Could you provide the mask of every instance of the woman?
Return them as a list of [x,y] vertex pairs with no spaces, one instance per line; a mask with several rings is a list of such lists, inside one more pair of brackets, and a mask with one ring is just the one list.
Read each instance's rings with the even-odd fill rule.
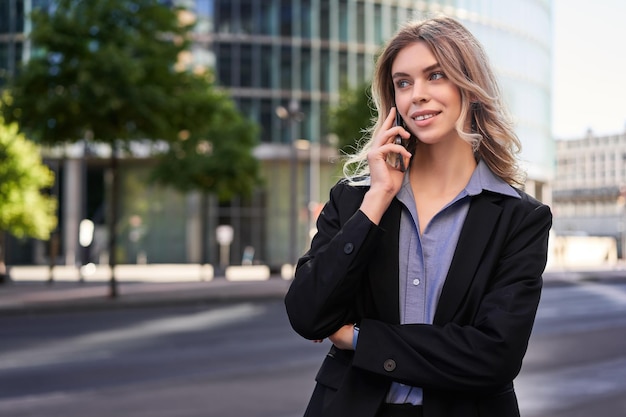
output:
[[[316,378],[317,383],[305,416],[350,416],[503,417],[520,415],[513,386],[526,350],[540,296],[551,218],[550,209],[518,189],[522,180],[514,157],[520,145],[506,116],[495,77],[482,47],[466,28],[453,19],[443,17],[406,25],[388,44],[377,61],[371,92],[379,114],[368,144],[346,163],[347,176],[334,187],[317,223],[318,231],[308,252],[299,260],[294,280],[285,299],[291,325],[304,338],[319,341],[328,337],[333,344]],[[399,134],[406,147],[395,140]]]

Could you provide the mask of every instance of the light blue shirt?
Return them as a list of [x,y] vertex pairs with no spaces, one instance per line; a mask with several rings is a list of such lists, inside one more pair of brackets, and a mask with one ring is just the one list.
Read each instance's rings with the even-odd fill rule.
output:
[[[399,294],[400,316],[401,324],[418,323],[432,324],[437,305],[470,204],[470,197],[481,193],[485,190],[513,197],[520,198],[516,191],[508,184],[493,173],[483,161],[479,161],[466,187],[451,201],[439,211],[420,234],[418,215],[407,171],[397,198],[403,205],[401,217],[399,240]],[[392,403],[404,403],[421,404],[423,397],[422,389],[398,383],[393,383],[385,401]]]

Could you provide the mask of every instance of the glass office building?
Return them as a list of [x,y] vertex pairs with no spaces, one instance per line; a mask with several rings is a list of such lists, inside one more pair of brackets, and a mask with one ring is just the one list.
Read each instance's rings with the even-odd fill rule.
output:
[[324,140],[327,133],[324,115],[328,106],[337,100],[340,89],[346,84],[355,85],[370,78],[374,64],[374,58],[382,43],[392,35],[401,23],[411,18],[421,18],[437,12],[451,15],[463,21],[485,46],[499,74],[507,101],[517,122],[518,132],[524,146],[524,157],[531,179],[545,184],[551,176],[553,156],[550,129],[552,3],[548,0],[474,1],[312,0],[198,0],[183,2],[195,8],[201,23],[198,28],[198,40],[211,52],[220,82],[229,87],[242,109],[262,124],[264,143],[286,143],[290,140],[274,114],[274,109],[294,97],[307,117],[300,127],[299,136],[311,140]]
[[[522,158],[529,175],[527,190],[546,201],[554,161],[550,128],[552,32],[552,0],[445,0],[435,1],[385,0],[169,0],[189,9],[198,23],[194,32],[193,64],[214,68],[219,84],[228,88],[241,111],[260,125],[261,144],[255,153],[262,162],[265,186],[247,207],[235,201],[227,207],[213,207],[213,226],[222,223],[233,224],[236,230],[232,261],[236,263],[245,246],[254,246],[259,259],[273,266],[289,261],[294,244],[298,254],[307,247],[311,222],[320,203],[326,200],[329,187],[338,179],[339,169],[332,135],[327,126],[327,110],[339,101],[339,92],[346,86],[356,86],[368,80],[373,72],[375,57],[381,46],[403,22],[439,13],[453,16],[466,24],[485,46],[497,71],[523,146]],[[0,70],[13,71],[17,60],[28,59],[23,34],[28,25],[23,16],[28,9],[48,2],[44,0],[3,0],[0,18]],[[279,109],[290,109],[302,117],[281,118]],[[192,234],[184,231],[177,236],[191,246]],[[180,259],[167,261],[187,262],[194,259],[187,253],[179,253]],[[295,204],[290,194],[294,184],[297,194]],[[287,218],[296,219],[295,233]],[[295,156],[297,168],[293,172],[294,147],[298,148]],[[190,204],[188,199],[180,198],[181,204]],[[159,261],[149,254],[148,261]]]

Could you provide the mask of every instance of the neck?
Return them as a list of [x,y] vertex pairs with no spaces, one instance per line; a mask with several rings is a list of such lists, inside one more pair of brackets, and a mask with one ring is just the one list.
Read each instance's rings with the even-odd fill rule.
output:
[[456,192],[466,186],[477,164],[470,146],[464,142],[452,148],[439,146],[419,144],[416,149],[410,169],[410,178],[413,187],[439,194],[446,194],[452,192]]

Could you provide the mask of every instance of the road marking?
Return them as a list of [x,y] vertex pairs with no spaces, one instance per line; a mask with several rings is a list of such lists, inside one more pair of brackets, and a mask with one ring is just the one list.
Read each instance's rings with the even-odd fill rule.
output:
[[0,354],[0,369],[7,369],[47,365],[67,361],[74,361],[86,358],[102,357],[108,355],[105,349],[109,349],[112,343],[122,347],[132,345],[147,338],[192,331],[213,329],[249,318],[262,312],[263,307],[246,303],[232,306],[176,317],[157,319],[117,329],[94,332],[41,346],[4,352]]
[[624,392],[624,381],[626,381],[626,358],[619,359],[579,366],[568,367],[553,371],[522,374],[515,380],[515,388],[519,399],[522,415],[530,417],[534,415],[545,415],[552,411],[571,409],[577,405],[586,403],[602,397]]
[[579,282],[574,285],[568,287],[548,288],[544,289],[533,332],[535,335],[548,334],[554,335],[558,334],[575,333],[626,326],[626,285],[620,284],[609,285],[589,282]]
[[614,312],[626,312],[626,286],[622,285],[605,285],[596,283],[584,282],[580,282],[574,286],[566,288],[551,289],[548,291],[544,290],[538,312],[538,318],[557,318],[581,316],[587,317],[591,314],[604,314]]
[[582,287],[586,290],[593,293],[598,295],[619,305],[626,306],[626,287],[622,286],[601,284],[592,282],[583,282],[576,284]]

